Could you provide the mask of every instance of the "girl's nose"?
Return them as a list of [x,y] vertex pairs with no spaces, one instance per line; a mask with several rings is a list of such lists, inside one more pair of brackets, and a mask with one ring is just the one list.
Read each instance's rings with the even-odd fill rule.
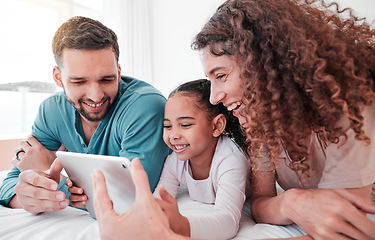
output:
[[180,137],[180,135],[178,131],[173,129],[174,130],[171,130],[170,134],[169,138],[170,136],[170,139],[179,139]]

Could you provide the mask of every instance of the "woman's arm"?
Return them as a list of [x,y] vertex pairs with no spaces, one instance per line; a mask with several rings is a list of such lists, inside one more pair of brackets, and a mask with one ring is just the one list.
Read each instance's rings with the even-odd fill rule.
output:
[[291,220],[284,216],[285,214],[282,213],[283,208],[281,206],[284,202],[285,192],[277,196],[276,188],[276,184],[275,171],[268,171],[264,172],[253,170],[251,176],[251,212],[253,217],[256,222],[261,223],[265,223],[281,225],[288,225],[293,223]]
[[275,175],[271,172],[255,172],[252,177],[252,213],[256,221],[259,222],[283,225],[286,224],[295,223],[301,227],[307,234],[317,239],[338,239],[346,236],[355,239],[372,239],[375,234],[375,223],[370,220],[366,217],[366,213],[375,213],[375,204],[371,202],[369,198],[371,190],[371,186],[367,186],[362,188],[352,189],[291,189],[277,196],[274,189],[275,181]]

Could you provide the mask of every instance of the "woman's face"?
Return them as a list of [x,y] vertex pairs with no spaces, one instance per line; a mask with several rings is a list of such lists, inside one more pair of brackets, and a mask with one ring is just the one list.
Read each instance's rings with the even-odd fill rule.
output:
[[233,56],[226,55],[220,56],[216,56],[211,53],[208,46],[207,46],[201,50],[201,54],[203,69],[206,75],[209,79],[211,83],[211,91],[210,100],[211,104],[217,104],[222,102],[225,107],[230,111],[231,111],[234,116],[238,118],[241,125],[245,123],[246,119],[239,114],[245,105],[242,100],[243,93],[240,76],[240,69],[236,61]]

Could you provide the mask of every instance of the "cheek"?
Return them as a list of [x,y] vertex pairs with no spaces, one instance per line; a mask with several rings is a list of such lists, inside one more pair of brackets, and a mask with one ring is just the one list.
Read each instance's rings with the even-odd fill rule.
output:
[[106,95],[112,99],[113,100],[116,96],[118,92],[118,88],[115,84],[115,86],[109,86],[104,89],[103,88],[105,95]]
[[83,95],[83,91],[81,91],[75,87],[68,87],[64,89],[65,93],[71,100],[75,101],[79,99]]
[[230,91],[232,95],[238,97],[242,97],[243,93],[243,89],[239,86],[241,85],[233,84],[231,87]]
[[163,139],[166,144],[169,145],[169,133],[164,130],[163,135]]

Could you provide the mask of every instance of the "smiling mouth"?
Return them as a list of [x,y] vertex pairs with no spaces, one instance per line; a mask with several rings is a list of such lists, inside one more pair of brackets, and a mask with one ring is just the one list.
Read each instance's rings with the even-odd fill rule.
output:
[[238,102],[233,103],[227,107],[227,110],[230,111],[236,110],[240,107],[242,103],[240,101],[236,101]]
[[109,102],[109,99],[105,99],[107,100],[102,101],[99,103],[90,103],[83,101],[82,100],[82,104],[86,105],[89,109],[91,111],[96,112],[100,112],[104,106],[104,105],[108,100]]
[[104,100],[103,102],[96,104],[84,103],[87,105],[93,108],[97,108],[101,106],[106,102]]
[[177,153],[181,152],[186,149],[186,146],[187,148],[188,144],[183,144],[181,145],[173,145],[173,150]]

